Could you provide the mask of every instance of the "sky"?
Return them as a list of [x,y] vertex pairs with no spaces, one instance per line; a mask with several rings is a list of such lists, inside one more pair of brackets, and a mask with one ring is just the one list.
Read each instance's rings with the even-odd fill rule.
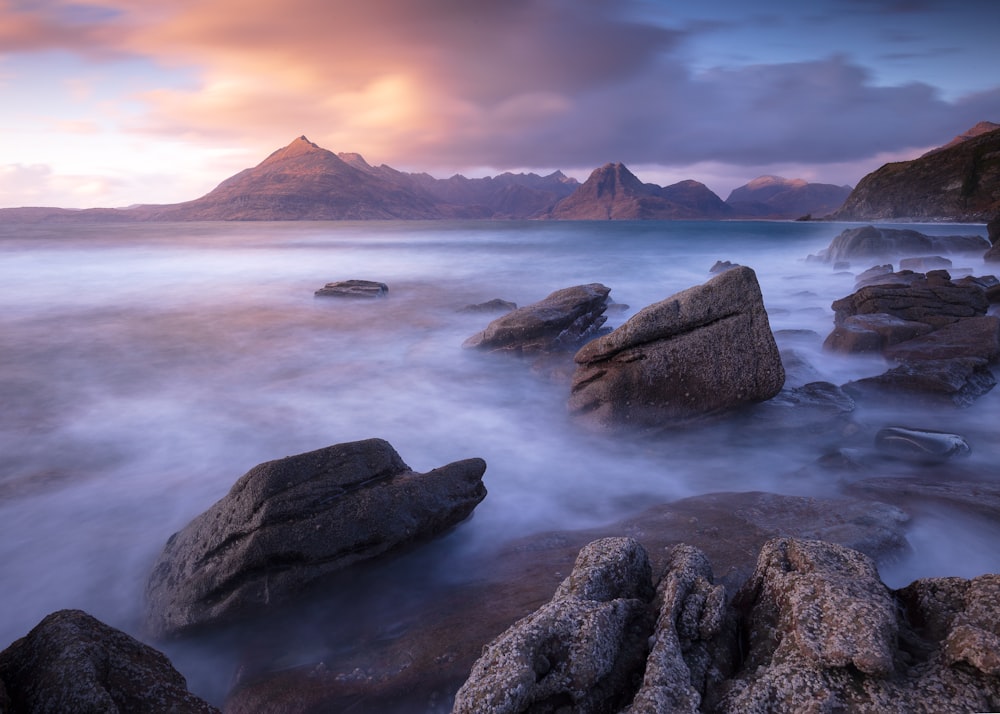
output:
[[458,172],[473,178],[508,171],[563,172],[582,180],[603,163],[623,161],[641,180],[664,185],[691,178],[702,182],[722,197],[757,176],[771,174],[850,186],[886,162],[914,158],[984,120],[1000,123],[1000,3],[941,0],[698,0],[230,0],[98,0],[90,3],[53,0],[0,0],[0,206],[86,207],[178,202],[202,196],[230,175],[259,162],[300,135],[334,152],[360,152],[368,162],[445,178]]

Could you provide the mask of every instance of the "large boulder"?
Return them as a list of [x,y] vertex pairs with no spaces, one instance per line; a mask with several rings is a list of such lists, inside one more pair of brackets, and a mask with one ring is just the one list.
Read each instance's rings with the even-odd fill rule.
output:
[[485,350],[527,354],[532,353],[563,351],[569,349],[576,349],[582,341],[595,334],[607,319],[604,314],[607,307],[610,288],[598,283],[594,283],[557,290],[542,300],[516,309],[493,321],[483,330],[464,341],[463,347]]
[[258,465],[238,480],[227,495],[169,539],[152,572],[146,587],[146,630],[153,636],[162,637],[238,616],[283,600],[329,574],[438,534],[466,519],[487,493],[481,479],[487,465],[479,458],[467,459],[421,474],[411,471],[390,444],[379,438],[336,445]]
[[698,286],[689,289],[641,310],[615,331],[587,343],[575,356],[577,366],[568,407],[575,414],[599,426],[629,425],[656,426],[689,420],[773,397],[783,386],[785,374],[753,269],[739,265]]
[[923,256],[941,253],[980,253],[989,248],[989,242],[977,235],[930,236],[911,229],[892,229],[869,225],[863,227],[847,229],[833,239],[831,243],[819,256],[827,262],[847,261],[854,259],[878,259],[902,256]]
[[[0,711],[39,714],[102,714],[111,713],[160,714],[164,712],[179,714],[211,714],[219,711],[189,692],[184,678],[163,654],[79,610],[63,610],[48,615],[24,637],[16,641],[0,654],[0,679],[7,690],[8,702]],[[4,703],[0,693],[0,706]]]

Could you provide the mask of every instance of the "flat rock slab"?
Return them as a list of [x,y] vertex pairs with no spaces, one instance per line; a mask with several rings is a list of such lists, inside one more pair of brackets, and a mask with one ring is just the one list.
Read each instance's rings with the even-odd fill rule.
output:
[[145,627],[150,636],[164,637],[260,611],[280,602],[328,575],[441,533],[467,518],[486,494],[482,479],[486,463],[476,458],[455,462],[422,475],[411,471],[390,444],[379,438],[338,445],[258,465],[238,480],[227,495],[169,539],[147,583]]
[[822,252],[821,257],[830,262],[866,258],[881,258],[901,256],[920,256],[939,253],[976,253],[981,254],[991,246],[982,236],[973,235],[931,236],[909,229],[894,229],[870,226],[847,229],[833,239],[829,247]]
[[314,295],[320,297],[331,297],[373,299],[387,296],[389,289],[385,283],[356,279],[328,283],[322,288],[315,291]]

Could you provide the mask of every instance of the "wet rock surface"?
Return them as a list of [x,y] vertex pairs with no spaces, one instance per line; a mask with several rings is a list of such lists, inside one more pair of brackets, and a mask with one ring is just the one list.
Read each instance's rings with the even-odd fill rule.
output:
[[752,269],[737,265],[707,282],[642,309],[615,331],[591,341],[573,357],[578,366],[573,378],[569,407],[574,415],[601,428],[625,425],[656,426],[695,419],[773,397],[784,385],[784,370],[763,304],[759,285]]
[[62,610],[49,615],[24,637],[12,644],[0,654],[0,710],[13,713],[93,714],[108,712],[151,714],[174,712],[178,714],[211,714],[219,711],[189,692],[184,677],[175,670],[166,656],[79,610]]
[[458,461],[424,474],[412,472],[388,442],[378,438],[338,445],[258,465],[237,481],[227,495],[170,539],[156,563],[146,586],[146,630],[155,637],[164,637],[266,608],[332,573],[441,533],[465,519],[487,494],[481,479],[487,465],[480,458]]
[[315,291],[315,296],[322,297],[356,298],[365,299],[371,299],[384,297],[388,295],[388,286],[384,283],[372,281],[352,279],[352,280],[339,281],[328,283],[322,288]]
[[943,461],[958,456],[965,456],[970,453],[971,448],[965,438],[959,435],[904,427],[890,426],[879,430],[875,436],[875,446],[877,450],[890,455],[916,461]]
[[586,339],[596,334],[607,319],[604,313],[607,307],[610,288],[598,283],[592,283],[555,291],[541,301],[520,307],[493,321],[482,331],[468,338],[463,344],[465,348],[526,354],[562,351],[576,349]]

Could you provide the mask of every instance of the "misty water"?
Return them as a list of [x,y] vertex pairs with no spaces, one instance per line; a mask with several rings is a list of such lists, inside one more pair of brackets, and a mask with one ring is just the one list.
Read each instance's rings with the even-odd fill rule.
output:
[[[0,225],[0,650],[57,608],[79,608],[138,637],[144,579],[167,538],[225,494],[238,477],[260,462],[365,437],[384,437],[417,472],[476,455],[486,460],[488,497],[447,539],[447,562],[475,562],[474,554],[539,531],[587,527],[615,521],[650,505],[707,492],[763,490],[787,494],[838,495],[838,476],[810,469],[825,446],[796,432],[784,438],[744,438],[732,428],[668,431],[648,440],[596,435],[571,422],[566,412],[568,385],[535,370],[527,360],[462,350],[461,343],[496,316],[461,313],[459,307],[498,298],[528,305],[563,287],[600,281],[629,309],[610,312],[608,326],[616,327],[640,308],[707,280],[717,259],[754,267],[780,347],[792,347],[808,367],[789,371],[789,380],[844,382],[886,371],[881,358],[827,355],[820,346],[833,325],[832,301],[853,292],[854,276],[805,259],[825,247],[846,225],[790,222],[325,222],[310,224]],[[916,577],[1000,572],[999,528],[943,508],[913,519],[907,531],[913,553],[882,573],[896,587]],[[973,447],[962,468],[1000,479],[1000,393],[993,391],[965,410],[912,412],[887,403],[859,410],[856,418],[874,427],[899,424],[962,433]],[[219,703],[236,663],[192,645],[167,650],[195,691]],[[386,300],[359,301],[314,298],[313,292],[327,282],[352,278],[382,281],[391,289]],[[909,225],[929,234],[986,234],[983,225]],[[990,273],[979,258],[956,260],[955,275]],[[467,573],[440,565],[425,569],[422,577],[461,580]]]

